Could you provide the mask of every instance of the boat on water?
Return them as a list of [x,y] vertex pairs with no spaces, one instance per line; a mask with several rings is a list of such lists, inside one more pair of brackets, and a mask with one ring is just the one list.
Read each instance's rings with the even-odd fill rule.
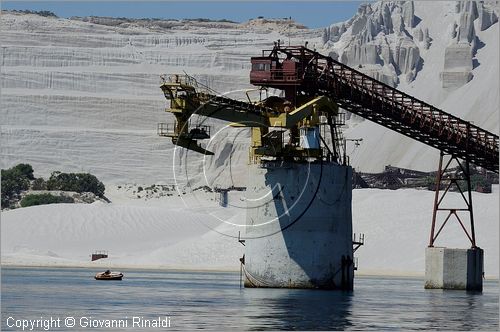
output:
[[105,272],[98,273],[95,275],[95,279],[98,280],[122,280],[123,276],[123,273],[119,272],[111,272],[110,270],[106,270]]

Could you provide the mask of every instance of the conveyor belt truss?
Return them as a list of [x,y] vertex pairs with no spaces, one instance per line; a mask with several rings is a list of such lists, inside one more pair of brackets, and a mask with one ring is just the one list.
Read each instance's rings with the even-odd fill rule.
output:
[[251,82],[256,85],[278,88],[291,92],[295,95],[302,93],[314,95],[326,95],[334,99],[342,108],[416,140],[459,158],[466,160],[491,171],[498,173],[499,163],[498,145],[499,137],[494,134],[396,89],[354,69],[319,53],[301,46],[286,47],[277,45],[273,50],[263,51],[263,56],[255,59],[262,61],[266,58],[296,62],[296,70],[292,72],[284,72],[278,69],[271,70],[270,77],[262,80],[257,77],[253,79],[251,74]]

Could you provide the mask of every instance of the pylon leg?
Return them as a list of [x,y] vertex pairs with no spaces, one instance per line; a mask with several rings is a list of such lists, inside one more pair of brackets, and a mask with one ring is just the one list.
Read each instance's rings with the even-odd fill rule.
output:
[[[441,152],[436,182],[433,213],[429,244],[426,250],[425,288],[452,289],[458,289],[478,291],[482,291],[483,266],[483,250],[476,246],[472,200],[472,192],[469,159],[462,165],[454,155],[445,163],[445,153]],[[464,232],[471,244],[471,249],[459,249],[434,246],[437,238],[442,232],[446,225],[452,224],[451,220],[455,220]],[[465,207],[441,207],[444,198],[449,192],[454,184],[465,202]],[[468,212],[470,220],[470,231],[467,230],[466,225],[457,213],[461,211]],[[446,219],[438,226],[438,212],[446,211]],[[461,188],[459,180],[467,185],[467,196]],[[456,161],[459,165],[454,169],[450,167],[452,161]],[[441,193],[441,187],[445,188]]]
[[[470,167],[468,159],[464,161],[464,167],[456,157],[451,155],[449,161],[444,164],[445,153],[441,151],[439,165],[436,177],[436,184],[432,219],[429,243],[428,247],[433,247],[438,236],[441,232],[448,221],[451,215],[455,216],[455,219],[464,231],[471,244],[471,248],[476,248],[476,244],[472,200],[472,191],[470,175]],[[441,206],[445,197],[454,184],[462,197],[466,207],[443,207]],[[456,211],[467,211],[469,215],[470,225],[470,231],[467,230]],[[446,211],[447,219],[440,225],[438,233],[435,232],[438,222],[438,211]],[[458,163],[455,174],[449,175],[453,170],[450,166],[454,160]],[[465,182],[467,189],[467,197],[460,186],[459,180]],[[446,183],[446,189],[441,193],[441,187]]]

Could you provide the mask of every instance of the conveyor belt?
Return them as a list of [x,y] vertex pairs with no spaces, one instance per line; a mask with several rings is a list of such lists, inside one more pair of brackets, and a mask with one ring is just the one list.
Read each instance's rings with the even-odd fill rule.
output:
[[[289,47],[279,46],[270,51],[272,56],[276,56],[281,53],[301,64],[303,69],[299,74],[295,85],[296,93],[301,92],[313,95],[326,95],[334,99],[342,108],[423,143],[497,173],[499,167],[498,136],[475,125],[450,114],[394,88],[339,62],[304,47]],[[272,81],[256,85],[278,87],[280,83]]]

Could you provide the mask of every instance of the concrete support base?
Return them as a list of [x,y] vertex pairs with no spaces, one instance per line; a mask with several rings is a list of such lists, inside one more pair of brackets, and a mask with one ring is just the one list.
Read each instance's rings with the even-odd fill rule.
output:
[[425,289],[450,289],[476,291],[482,291],[483,277],[483,250],[479,248],[471,249],[456,249],[440,247],[427,247],[426,252]]
[[250,177],[247,193],[247,222],[245,231],[245,287],[296,288],[308,288],[352,290],[354,273],[352,239],[351,183],[352,175],[351,167],[327,163],[320,164],[278,163],[270,162],[264,165],[253,165],[249,167]]

